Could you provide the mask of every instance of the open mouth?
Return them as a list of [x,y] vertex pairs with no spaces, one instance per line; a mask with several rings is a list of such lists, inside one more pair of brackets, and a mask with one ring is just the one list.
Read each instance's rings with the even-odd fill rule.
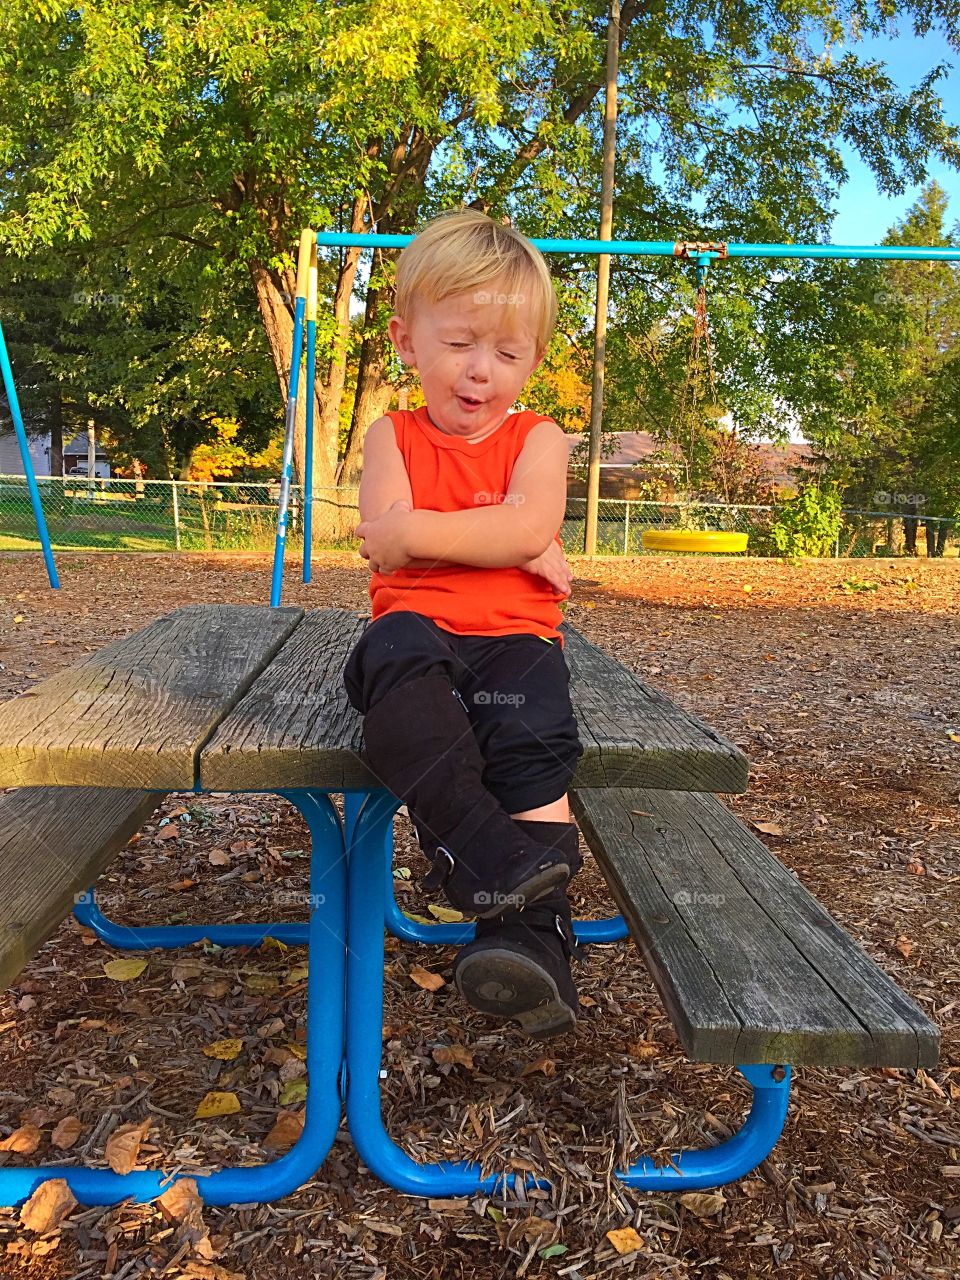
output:
[[458,395],[457,398],[461,405],[467,409],[475,409],[480,407],[484,402],[475,398]]

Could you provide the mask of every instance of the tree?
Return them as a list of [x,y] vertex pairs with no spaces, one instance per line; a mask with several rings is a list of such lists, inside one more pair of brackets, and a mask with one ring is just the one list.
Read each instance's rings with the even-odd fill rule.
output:
[[[76,6],[9,0],[0,13],[0,244],[23,257],[54,245],[64,262],[144,271],[155,286],[210,277],[257,306],[277,381],[285,395],[292,333],[293,248],[301,226],[411,231],[429,214],[465,200],[511,218],[527,234],[577,234],[596,224],[605,7],[603,0],[468,0],[453,9],[437,0],[345,0],[326,6],[303,0],[268,9],[258,0],[180,5],[171,0]],[[876,34],[898,19],[958,41],[952,0],[907,0],[875,8],[801,0],[786,10],[755,2],[724,8],[700,3],[647,6],[624,0],[621,19],[621,135],[616,234],[644,239],[815,239],[828,228],[830,201],[844,174],[838,144],[843,139],[870,164],[883,191],[920,179],[930,156],[956,163],[960,150],[937,93],[938,70],[902,94],[882,68],[841,45],[844,29]],[[354,479],[364,431],[374,410],[387,401],[395,372],[379,331],[391,305],[391,255],[379,255],[365,285],[359,277],[359,249],[324,254],[316,482],[329,484],[336,474],[347,355],[359,338],[354,412],[339,470],[343,481]],[[740,263],[726,300],[717,295],[718,351],[747,352],[748,379],[723,362],[722,399],[747,431],[781,416],[777,379],[770,379],[764,302],[738,309],[738,295],[761,288],[766,273]],[[618,261],[614,264],[612,325],[637,316],[644,334],[658,317],[679,315],[676,264]],[[586,330],[595,262],[555,261],[559,288],[580,298],[579,345]],[[367,324],[361,334],[351,328],[351,299],[359,290]]]

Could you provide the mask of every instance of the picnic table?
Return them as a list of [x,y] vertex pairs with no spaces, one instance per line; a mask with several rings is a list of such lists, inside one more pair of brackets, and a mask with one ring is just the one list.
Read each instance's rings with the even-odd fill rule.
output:
[[[384,1129],[380,1096],[385,926],[402,939],[448,943],[470,940],[473,923],[422,925],[400,912],[392,891],[392,821],[401,802],[380,786],[362,760],[361,718],[347,701],[341,677],[344,662],[368,620],[349,610],[196,605],[179,609],[0,705],[0,789],[0,864],[7,890],[0,907],[0,976],[7,986],[71,910],[110,944],[135,949],[184,946],[205,938],[221,945],[256,945],[268,937],[308,946],[306,1057],[308,1088],[303,1135],[286,1155],[263,1165],[222,1169],[196,1179],[208,1204],[276,1200],[308,1180],[325,1160],[343,1118],[367,1168],[406,1193],[447,1196],[504,1190],[519,1175],[530,1185],[548,1185],[530,1175],[486,1174],[473,1162],[416,1163]],[[674,1154],[666,1164],[645,1157],[617,1173],[629,1185],[661,1190],[716,1186],[747,1174],[772,1150],[786,1120],[791,1064],[918,1067],[936,1062],[939,1031],[716,796],[746,790],[749,764],[740,750],[563,623],[571,694],[584,747],[570,795],[582,833],[609,884],[623,916],[575,924],[580,942],[611,944],[631,932],[691,1061],[735,1064],[752,1089],[751,1109],[739,1133],[711,1148]],[[132,928],[107,919],[96,905],[95,880],[169,792],[274,792],[287,798],[304,817],[312,840],[307,920],[293,924],[203,923]],[[9,1167],[0,1168],[0,1203],[19,1204],[46,1178],[64,1177],[81,1203],[153,1199],[170,1184],[162,1171],[115,1172],[72,1165]],[[344,796],[342,821],[331,797]]]

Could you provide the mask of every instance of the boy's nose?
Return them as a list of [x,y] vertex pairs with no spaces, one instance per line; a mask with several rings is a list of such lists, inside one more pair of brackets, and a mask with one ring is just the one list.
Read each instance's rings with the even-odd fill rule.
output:
[[487,381],[490,375],[490,358],[488,354],[480,351],[473,351],[467,367],[467,377],[473,381]]

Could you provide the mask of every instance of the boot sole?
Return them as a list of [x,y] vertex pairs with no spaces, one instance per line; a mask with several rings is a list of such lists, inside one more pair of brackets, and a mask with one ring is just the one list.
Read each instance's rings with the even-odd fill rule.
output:
[[517,1020],[526,1034],[533,1039],[546,1039],[572,1030],[576,1023],[576,1012],[563,1000],[553,979],[534,961],[514,951],[500,948],[491,948],[467,957],[458,967],[455,974],[455,983],[462,997],[474,1008],[489,1015]]
[[558,863],[535,875],[515,887],[509,895],[503,895],[504,900],[482,911],[469,908],[478,918],[487,919],[501,915],[506,910],[531,904],[557,887],[566,884],[570,877],[569,865],[565,863]]

